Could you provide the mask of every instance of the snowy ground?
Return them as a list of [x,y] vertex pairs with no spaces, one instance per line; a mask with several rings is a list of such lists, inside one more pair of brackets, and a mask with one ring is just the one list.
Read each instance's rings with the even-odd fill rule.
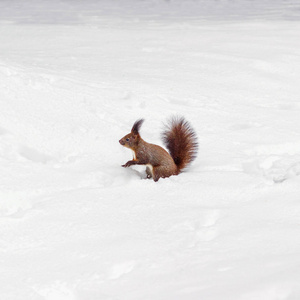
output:
[[[291,0],[237,1],[161,1],[157,0],[139,1],[38,1],[0,1],[0,240],[0,299],[11,300],[118,300],[146,299],[177,300],[181,299],[228,300],[300,300],[300,54],[300,5]],[[143,116],[146,120],[140,133],[146,141],[160,144],[161,123],[173,114],[185,115],[197,132],[200,146],[198,158],[186,173],[156,182],[140,179],[143,168],[127,169],[119,167],[131,158],[131,152],[118,145],[118,140],[130,130],[134,121]]]

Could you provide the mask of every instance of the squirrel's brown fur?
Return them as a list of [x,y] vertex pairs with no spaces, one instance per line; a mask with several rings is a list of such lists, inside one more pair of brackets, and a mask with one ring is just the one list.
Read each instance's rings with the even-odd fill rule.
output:
[[133,160],[128,161],[123,167],[128,167],[135,164],[147,166],[146,172],[148,178],[153,177],[154,181],[158,181],[160,177],[164,178],[173,175],[177,175],[189,164],[194,160],[197,154],[198,145],[195,132],[184,118],[173,117],[166,126],[166,130],[162,134],[162,138],[165,145],[169,152],[159,146],[145,142],[141,137],[139,133],[140,128],[144,120],[142,119],[136,121],[133,126],[131,132],[125,136],[119,141],[121,145],[132,150],[134,155]]

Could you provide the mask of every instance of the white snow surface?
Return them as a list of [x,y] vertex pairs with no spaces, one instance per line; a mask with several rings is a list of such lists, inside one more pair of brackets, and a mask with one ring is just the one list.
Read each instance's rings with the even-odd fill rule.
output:
[[[300,300],[300,2],[288,0],[220,1],[197,0],[59,1],[0,1],[0,267],[0,300],[139,300],[183,300]],[[164,123],[172,115],[184,115],[198,134],[199,146],[198,157],[184,173],[156,182],[144,179],[144,167],[123,169],[121,165],[132,158],[131,152],[119,145],[118,140],[130,131],[133,122],[139,118],[146,118],[140,133],[146,141],[161,145],[160,136]]]

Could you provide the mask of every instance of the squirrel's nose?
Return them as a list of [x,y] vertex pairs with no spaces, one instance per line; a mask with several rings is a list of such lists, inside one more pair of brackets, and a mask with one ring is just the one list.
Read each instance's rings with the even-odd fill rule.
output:
[[119,140],[119,143],[122,145],[124,145],[124,141],[122,140],[123,139]]

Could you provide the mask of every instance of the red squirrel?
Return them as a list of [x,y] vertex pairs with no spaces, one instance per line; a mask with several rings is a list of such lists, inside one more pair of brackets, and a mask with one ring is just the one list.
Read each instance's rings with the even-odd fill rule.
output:
[[145,119],[140,119],[135,122],[130,133],[121,138],[118,142],[123,146],[133,150],[133,160],[130,160],[121,167],[129,167],[132,165],[146,165],[147,178],[153,178],[154,181],[173,175],[177,175],[195,159],[197,154],[198,144],[196,134],[188,122],[183,118],[173,117],[167,125],[165,130],[162,134],[162,139],[169,152],[157,145],[145,142],[140,136],[139,131]]

